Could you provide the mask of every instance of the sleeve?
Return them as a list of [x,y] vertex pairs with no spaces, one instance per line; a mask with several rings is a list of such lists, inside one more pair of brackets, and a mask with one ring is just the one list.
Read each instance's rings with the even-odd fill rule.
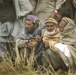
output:
[[26,41],[25,40],[17,39],[16,42],[16,46],[17,44],[18,48],[22,48],[26,46]]
[[57,11],[66,0],[56,0],[56,8],[55,8]]
[[24,27],[18,36],[17,40],[18,39],[22,39],[22,40],[26,39],[25,35],[26,36],[25,28]]

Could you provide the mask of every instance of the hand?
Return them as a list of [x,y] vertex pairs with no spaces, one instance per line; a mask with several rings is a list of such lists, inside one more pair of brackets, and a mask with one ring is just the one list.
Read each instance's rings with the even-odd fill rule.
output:
[[38,34],[36,37],[36,41],[41,41],[41,38]]
[[49,46],[51,50],[55,52],[55,50],[56,50],[54,46],[56,43],[55,41],[51,41],[50,39],[49,44]]
[[27,47],[31,49],[33,48],[31,47],[33,47],[38,43],[36,41],[32,41],[28,43],[27,42]]
[[54,13],[49,17],[56,18],[57,13],[56,12],[52,12]]
[[49,46],[49,42],[48,41],[44,41],[45,47],[48,48]]

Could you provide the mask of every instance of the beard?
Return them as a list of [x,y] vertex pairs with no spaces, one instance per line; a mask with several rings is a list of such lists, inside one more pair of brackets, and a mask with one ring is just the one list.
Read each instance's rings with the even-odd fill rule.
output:
[[28,34],[32,34],[35,30],[35,28],[32,28],[30,31],[27,27],[26,30]]

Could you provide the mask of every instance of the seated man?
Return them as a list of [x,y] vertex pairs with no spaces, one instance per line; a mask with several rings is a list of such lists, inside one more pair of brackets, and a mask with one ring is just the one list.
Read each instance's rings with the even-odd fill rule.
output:
[[69,18],[65,17],[63,17],[59,25],[60,35],[60,39],[61,37],[60,41],[61,42],[57,44],[54,46],[58,49],[57,50],[61,56],[63,60],[67,67],[68,66],[70,65],[72,68],[76,65],[76,26],[74,22]]
[[[39,25],[39,20],[36,16],[32,15],[28,15],[30,16],[27,16],[26,20],[26,24],[24,28],[20,34],[17,40],[16,46],[17,45],[20,57],[23,62],[25,60],[25,56],[30,57],[30,52],[31,54],[32,49],[37,43],[41,38],[40,37],[38,34],[38,33],[40,29],[38,28],[40,28]],[[26,47],[26,51],[25,49]]]
[[[55,44],[59,42],[60,42],[60,36],[59,31],[57,27],[57,21],[55,19],[51,18],[47,19],[45,22],[45,27],[46,25],[45,29],[46,29],[43,36],[43,42],[45,45],[45,50],[43,50],[43,55],[46,56],[42,58],[42,62],[45,67],[48,67],[48,63],[52,64],[53,68],[56,70],[61,67],[63,67],[61,68],[65,67],[64,63],[63,62],[59,56],[59,55],[56,51],[54,47]],[[46,61],[46,59],[47,59],[47,60]]]

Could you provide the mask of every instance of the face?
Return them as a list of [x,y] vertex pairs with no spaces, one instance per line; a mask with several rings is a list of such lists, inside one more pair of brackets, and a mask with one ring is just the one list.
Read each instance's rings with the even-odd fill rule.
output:
[[46,29],[48,32],[52,32],[56,27],[57,26],[53,23],[48,22],[47,24],[46,22]]
[[65,27],[67,23],[63,20],[62,20],[59,25],[59,28],[60,32],[63,32]]
[[26,19],[26,23],[25,27],[28,33],[31,33],[29,32],[33,31],[34,27],[33,23],[31,22],[33,21],[27,20]]
[[74,0],[73,5],[76,9],[76,1],[75,2]]

